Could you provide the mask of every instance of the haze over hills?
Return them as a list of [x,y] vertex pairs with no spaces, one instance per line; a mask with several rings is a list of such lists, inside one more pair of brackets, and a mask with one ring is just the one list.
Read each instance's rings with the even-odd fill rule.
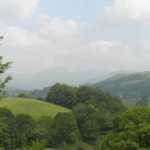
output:
[[103,81],[96,83],[95,86],[101,88],[106,91],[108,91],[114,95],[118,96],[124,99],[133,100],[137,100],[143,98],[150,98],[150,72],[148,71],[146,72],[133,73],[125,74],[117,74]]
[[[6,90],[6,95],[11,96],[16,96],[23,93],[30,96],[31,97],[36,98],[40,98],[45,99],[45,96],[46,97],[50,87],[57,82],[75,86],[87,84],[96,86],[97,87],[109,92],[114,95],[117,96],[121,97],[122,99],[133,100],[138,100],[144,97],[150,98],[150,71],[140,72],[134,72],[134,73],[130,71],[115,73],[115,72],[105,74],[101,74],[98,72],[94,71],[90,73],[88,71],[78,72],[70,72],[62,69],[58,70],[54,70],[46,71],[38,74],[29,78],[12,81],[12,82],[8,87]],[[10,85],[14,85],[14,88],[10,87]]]
[[58,82],[61,83],[65,83],[71,85],[80,85],[88,83],[94,83],[98,81],[106,79],[106,78],[112,76],[106,71],[104,72],[95,70],[91,70],[75,71],[70,71],[65,69],[59,68],[55,68],[57,69],[53,69],[47,70],[33,75],[27,76],[29,75],[12,75],[13,77],[13,79],[8,85],[9,88],[21,89],[28,90],[41,89],[45,87],[48,87]]

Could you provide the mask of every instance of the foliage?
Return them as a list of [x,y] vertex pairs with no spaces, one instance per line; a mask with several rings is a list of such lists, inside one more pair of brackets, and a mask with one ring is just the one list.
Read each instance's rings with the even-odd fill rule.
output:
[[108,109],[113,112],[119,112],[125,110],[125,109],[122,103],[121,104],[121,100],[115,97],[114,97],[107,93],[105,93],[102,91],[96,88],[88,86],[73,87],[63,84],[58,84],[58,83],[56,84],[50,88],[49,93],[47,97],[47,101],[50,102],[61,105],[67,107],[72,108],[76,105],[80,103],[86,103],[87,101],[94,100],[100,102],[100,105],[107,109]]
[[109,150],[107,149],[114,150],[118,150],[122,149],[127,150],[134,150],[145,149],[145,150],[150,147],[150,141],[149,143],[150,135],[150,125],[149,127],[150,121],[150,109],[146,107],[137,107],[135,108],[130,110],[125,113],[118,118],[117,119],[115,122],[115,130],[111,133],[107,135],[101,145],[100,150]]
[[[2,77],[2,73],[3,75],[5,71],[9,68],[11,63],[10,62],[4,63],[3,62],[3,58],[4,57],[0,56],[0,74]],[[6,84],[10,79],[11,81],[11,77],[9,76],[4,79],[1,77],[0,80],[0,97],[2,97],[2,94]]]
[[47,99],[47,101],[54,103],[71,108],[73,111],[76,118],[81,138],[83,141],[88,143],[93,144],[96,142],[100,135],[104,135],[105,134],[110,130],[112,129],[112,124],[114,116],[118,113],[122,112],[126,109],[125,108],[120,99],[114,97],[109,94],[102,91],[96,88],[88,86],[73,87],[63,84],[58,84],[58,83],[51,87]]
[[0,109],[0,146],[5,148],[6,149],[11,149],[13,145],[10,143],[12,143],[12,139],[11,137],[13,132],[12,127],[13,122],[14,118],[13,114],[8,110],[4,108]]
[[[10,76],[9,76],[5,78],[2,77],[2,76],[5,72],[10,66],[11,62],[3,62],[3,58],[4,57],[0,56],[0,76],[1,74],[0,79],[0,99],[2,97],[3,91],[7,82],[12,79],[11,78]],[[0,36],[0,41],[4,39],[4,37],[2,36]]]
[[75,103],[76,96],[75,94],[76,88],[74,88],[70,86],[64,84],[60,84],[58,83],[56,84],[50,88],[50,90],[47,97],[47,101],[57,104],[71,108],[69,107],[72,107]]
[[15,145],[18,147],[26,146],[26,145],[31,143],[33,136],[32,138],[33,134],[33,130],[35,125],[35,123],[31,117],[27,115],[25,115],[21,114],[23,115],[18,115],[15,120],[14,127],[15,131],[16,129],[15,136],[15,140],[16,138]]
[[76,116],[78,124],[78,128],[79,127],[82,139],[86,142],[93,143],[95,140],[96,142],[97,137],[99,136],[100,128],[99,126],[97,116],[98,118],[98,110],[92,105],[79,104],[74,108],[74,112]]
[[23,150],[45,150],[45,143],[40,141],[41,142],[36,141],[32,143],[32,145],[26,148],[23,148]]
[[50,134],[49,136],[49,131],[51,128],[53,121],[53,120],[50,116],[48,117],[42,116],[44,117],[41,117],[37,122],[36,120],[36,125],[34,131],[34,139],[40,141],[45,141],[45,144],[49,142],[48,141]]
[[[0,108],[0,146],[7,150],[19,149],[32,150],[36,149],[43,150],[47,147],[54,147],[59,149],[68,150],[121,150],[147,150],[150,146],[150,109],[147,107],[136,107],[129,110],[125,112],[121,112],[109,110],[102,105],[101,101],[94,100],[90,100],[83,103],[79,103],[73,108],[73,112],[63,113],[59,113],[54,117],[44,117],[44,116],[37,120],[33,120],[30,116],[22,114],[15,116],[8,110],[4,108]],[[83,142],[93,145],[92,147],[84,144]]]
[[59,113],[59,115],[58,113],[54,119],[50,132],[51,136],[49,140],[50,145],[51,144],[54,144],[57,148],[57,145],[61,145],[66,143],[71,144],[72,144],[76,143],[79,139],[79,131],[77,125],[77,123],[75,117],[72,113]]

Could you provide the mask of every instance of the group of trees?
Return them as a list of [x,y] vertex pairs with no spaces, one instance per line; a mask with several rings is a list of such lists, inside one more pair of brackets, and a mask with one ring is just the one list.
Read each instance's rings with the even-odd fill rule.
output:
[[22,150],[45,150],[46,147],[50,147],[57,148],[64,150],[70,150],[69,145],[74,145],[73,150],[87,150],[83,143],[88,143],[93,145],[93,150],[149,150],[150,146],[150,109],[147,107],[139,107],[139,106],[122,113],[120,113],[114,117],[110,123],[110,119],[106,117],[109,114],[100,114],[99,113],[100,117],[98,117],[99,110],[95,111],[92,105],[87,104],[87,107],[81,104],[79,108],[77,105],[73,112],[67,113],[61,113],[57,114],[54,118],[47,117],[43,117],[38,120],[33,120],[30,116],[21,114],[17,116],[15,116],[8,110],[4,108],[0,108],[0,148],[6,150],[11,150],[15,149]]
[[[22,114],[18,115],[19,116],[14,116],[9,110],[1,108],[0,111],[0,147],[6,150],[21,149],[30,149],[32,146],[37,148],[42,147],[40,150],[43,150],[45,146],[46,147],[58,147],[66,143],[70,144],[74,144],[78,142],[79,138],[79,131],[77,125],[76,119],[72,113],[63,113],[57,114],[55,118],[45,117],[43,117],[37,121],[33,120],[30,116]],[[32,150],[36,150],[38,149],[34,149]]]
[[47,97],[47,101],[53,103],[61,105],[67,107],[71,109],[74,115],[77,122],[77,126],[80,134],[80,139],[84,142],[91,144],[96,144],[97,140],[102,136],[106,135],[107,133],[113,129],[113,121],[116,116],[120,113],[124,112],[126,109],[119,98],[114,97],[107,93],[105,93],[98,89],[94,87],[87,86],[73,87],[64,84],[60,84],[58,83],[53,86],[50,89]]
[[122,113],[125,109],[124,105],[122,104],[120,100],[114,97],[95,88],[86,86],[76,87],[72,87],[67,85],[61,84],[56,84],[51,88],[47,97],[48,101],[70,108],[70,113],[61,113],[57,114],[54,118],[48,117],[43,117],[38,120],[33,120],[30,116],[26,115],[21,115],[15,116],[8,110],[4,109],[0,109],[0,146],[6,150],[19,149],[24,149],[22,148],[31,149],[29,148],[36,149],[39,147],[59,147],[67,149],[66,145],[78,145],[74,148],[79,149],[87,149],[82,147],[82,142],[90,144],[95,145],[100,138],[104,136],[113,129],[113,122],[114,118],[119,114],[117,113]]
[[108,93],[106,93],[97,88],[89,86],[85,86],[75,87],[69,86],[65,84],[61,84],[57,83],[49,89],[48,95],[46,99],[48,102],[53,103],[67,107],[71,109],[78,104],[84,104],[89,102],[89,101],[93,103],[94,101],[100,103],[102,107],[112,112],[118,112],[123,110],[122,108],[124,107],[120,99],[117,98],[112,96]]
[[126,109],[119,99],[101,91],[101,90],[91,87],[86,86],[76,87],[71,87],[67,85],[63,84],[55,84],[50,90],[47,99],[49,101],[72,109],[74,115],[77,122],[77,126],[79,131],[79,139],[83,142],[95,145],[95,150],[148,150],[150,147],[150,109],[146,106],[148,106],[147,99],[143,99],[133,108],[129,110]]
[[99,148],[101,150],[149,150],[150,146],[150,109],[147,107],[136,107],[126,112],[122,115],[119,116],[114,122],[114,126],[113,131],[106,136],[103,141]]

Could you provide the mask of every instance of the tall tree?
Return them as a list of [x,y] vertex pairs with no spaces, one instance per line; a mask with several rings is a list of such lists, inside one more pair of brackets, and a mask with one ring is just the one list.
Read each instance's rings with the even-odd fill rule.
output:
[[[3,75],[5,72],[10,66],[11,62],[3,62],[3,58],[4,57],[0,56],[0,96],[1,98],[2,94],[4,88],[6,84],[11,78],[10,76],[4,78]],[[0,36],[0,41],[1,41],[5,38],[3,36]]]

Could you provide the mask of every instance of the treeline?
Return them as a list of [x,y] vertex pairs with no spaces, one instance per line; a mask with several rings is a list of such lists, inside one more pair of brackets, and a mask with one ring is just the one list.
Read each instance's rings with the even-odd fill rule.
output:
[[122,111],[122,109],[124,106],[119,98],[112,96],[108,93],[104,92],[101,90],[97,88],[90,86],[85,86],[75,87],[64,84],[61,84],[57,83],[49,89],[48,95],[46,99],[46,101],[60,105],[67,107],[72,109],[75,105],[80,104],[84,104],[92,101],[93,102],[98,102],[103,108],[108,110],[112,112],[117,112]]

